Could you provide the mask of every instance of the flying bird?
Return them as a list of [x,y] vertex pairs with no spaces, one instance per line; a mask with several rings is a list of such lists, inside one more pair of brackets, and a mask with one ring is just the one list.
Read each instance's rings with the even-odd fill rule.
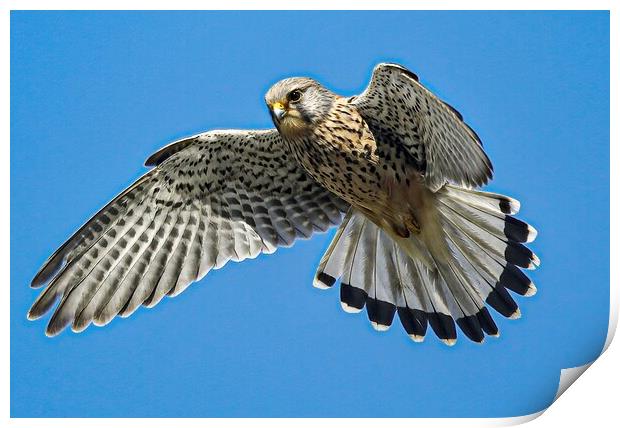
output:
[[32,288],[45,287],[27,314],[34,321],[55,307],[45,333],[53,337],[69,326],[78,333],[92,324],[104,326],[117,316],[128,317],[140,306],[154,307],[166,296],[176,296],[192,283],[231,260],[240,261],[292,245],[294,241],[339,226],[319,265],[312,284],[327,290],[339,281],[341,306],[348,312],[366,311],[373,328],[380,331],[390,328],[396,316],[411,339],[422,342],[429,327],[443,343],[454,345],[458,329],[475,343],[500,333],[486,305],[508,318],[519,318],[520,311],[510,292],[531,297],[537,289],[522,270],[538,267],[539,258],[523,244],[533,241],[537,234],[533,227],[514,217],[521,205],[508,196],[476,190],[492,179],[492,165],[477,134],[463,121],[462,115],[423,86],[416,75],[399,64],[381,63],[374,68],[370,83],[361,95],[341,97],[311,78],[287,78],[273,85],[264,97],[276,129],[260,130],[214,130],[176,141],[147,158],[146,165],[153,168],[94,215],[48,259],[32,281]]

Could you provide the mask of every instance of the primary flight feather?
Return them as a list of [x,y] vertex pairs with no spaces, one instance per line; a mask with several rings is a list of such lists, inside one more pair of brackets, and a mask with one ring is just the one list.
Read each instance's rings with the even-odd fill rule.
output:
[[420,84],[417,77],[402,66],[384,63],[375,67],[370,84],[360,96],[340,97],[310,78],[289,78],[276,83],[265,96],[276,129],[211,131],[170,144],[151,156],[145,165],[154,167],[97,213],[50,257],[32,281],[33,288],[45,286],[28,313],[29,319],[37,319],[56,306],[45,333],[53,337],[70,324],[74,331],[84,331],[90,324],[105,325],[118,315],[128,317],[140,306],[153,307],[165,296],[176,296],[190,284],[231,260],[239,261],[291,245],[295,240],[339,224],[339,229],[319,265],[313,285],[329,289],[340,279],[340,300],[345,311],[360,312],[365,306],[373,328],[386,331],[397,314],[407,334],[416,342],[424,339],[428,325],[445,344],[453,345],[457,336],[457,327],[475,343],[500,333],[485,305],[512,319],[521,316],[517,305],[507,290],[530,297],[537,290],[521,269],[537,268],[540,260],[524,245],[536,237],[535,229],[512,216],[519,210],[519,202],[506,196],[475,190],[492,179],[492,166],[476,133],[465,123],[459,113]]

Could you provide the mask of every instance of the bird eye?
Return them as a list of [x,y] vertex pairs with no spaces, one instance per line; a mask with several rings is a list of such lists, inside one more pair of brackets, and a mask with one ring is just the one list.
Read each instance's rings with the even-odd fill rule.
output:
[[289,102],[296,102],[300,100],[302,95],[302,92],[299,90],[294,90],[290,92],[287,97]]

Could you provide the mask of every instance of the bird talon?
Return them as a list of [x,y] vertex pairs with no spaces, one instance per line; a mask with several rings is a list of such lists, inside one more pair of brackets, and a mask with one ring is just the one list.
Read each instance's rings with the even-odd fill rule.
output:
[[405,223],[405,227],[409,230],[408,231],[415,233],[413,234],[419,234],[421,230],[421,229],[417,220],[413,214],[408,218]]

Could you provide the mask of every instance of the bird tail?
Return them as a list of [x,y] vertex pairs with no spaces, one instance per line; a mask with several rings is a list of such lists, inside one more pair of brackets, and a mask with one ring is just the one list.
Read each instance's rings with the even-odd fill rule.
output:
[[381,331],[390,328],[396,313],[408,335],[415,341],[423,341],[429,324],[436,335],[448,345],[454,344],[457,336],[456,325],[469,339],[481,343],[486,335],[497,336],[499,331],[484,303],[511,320],[520,316],[519,308],[507,290],[526,296],[534,295],[537,289],[520,268],[533,269],[539,265],[539,259],[522,244],[533,241],[537,233],[535,229],[514,217],[520,206],[518,201],[502,195],[447,185],[434,195],[433,224],[427,224],[426,233],[413,234],[408,238],[393,237],[353,208],[348,212],[319,265],[314,282],[317,288],[330,288],[340,279],[340,298],[343,309],[348,312],[360,312],[365,306],[373,328]]

